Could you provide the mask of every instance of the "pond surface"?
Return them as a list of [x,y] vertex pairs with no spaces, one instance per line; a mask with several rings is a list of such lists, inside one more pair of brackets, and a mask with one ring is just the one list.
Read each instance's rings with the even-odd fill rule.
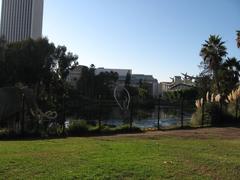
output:
[[[156,106],[155,108],[148,110],[138,110],[133,113],[133,126],[135,126],[143,129],[148,128],[156,128],[158,125],[158,109]],[[179,108],[177,107],[162,106],[160,109],[160,114],[159,112],[160,118],[159,123],[161,128],[176,127],[180,127],[181,125],[181,113]],[[109,117],[102,120],[102,124],[105,125],[116,126],[120,126],[125,124],[129,124],[130,114],[131,113],[121,112],[119,108],[114,108],[111,113]],[[191,118],[193,111],[192,109],[188,110],[184,110],[183,115],[183,122],[184,126],[188,125],[191,119]],[[89,120],[90,122],[98,124],[98,120]]]
[[[158,125],[158,109],[157,107],[151,110],[141,110],[136,113],[133,117],[133,125],[140,128],[156,128]],[[165,107],[167,106],[159,108],[161,109],[160,110],[159,116],[160,115],[159,121],[160,127],[166,128],[169,127],[176,127],[181,126],[181,113],[179,109],[180,108],[172,107]],[[106,120],[103,120],[103,124],[117,126],[129,123],[129,117],[121,117],[117,118],[114,118]],[[188,125],[191,119],[192,114],[194,110],[185,110],[183,113],[183,122],[184,126]]]

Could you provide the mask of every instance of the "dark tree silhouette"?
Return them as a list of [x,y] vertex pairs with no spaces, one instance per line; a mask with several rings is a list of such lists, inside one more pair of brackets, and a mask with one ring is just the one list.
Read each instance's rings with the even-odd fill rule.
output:
[[220,91],[219,77],[218,70],[219,70],[224,58],[227,54],[227,50],[224,44],[226,43],[224,42],[223,42],[220,36],[212,35],[211,34],[209,38],[202,46],[202,48],[200,52],[200,57],[201,55],[203,59],[203,63],[202,64],[204,68],[205,72],[207,72],[212,75],[214,83],[214,91],[217,93],[221,92]]

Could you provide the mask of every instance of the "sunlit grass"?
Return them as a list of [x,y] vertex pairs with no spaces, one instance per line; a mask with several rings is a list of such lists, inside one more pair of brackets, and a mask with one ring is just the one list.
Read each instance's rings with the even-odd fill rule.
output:
[[0,141],[0,179],[39,179],[75,179],[159,179],[174,178],[181,179],[185,178],[196,179],[238,179],[240,175],[240,140],[224,140],[216,139],[202,140],[167,137],[153,138],[155,139],[132,137],[108,137],[104,138],[73,138],[50,140],[20,141]]

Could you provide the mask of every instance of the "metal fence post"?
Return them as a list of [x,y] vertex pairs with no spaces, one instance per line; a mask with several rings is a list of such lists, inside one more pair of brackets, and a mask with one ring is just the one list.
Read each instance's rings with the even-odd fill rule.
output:
[[101,96],[100,94],[98,98],[99,110],[99,118],[98,122],[99,130],[101,129],[101,121],[102,115],[102,111],[101,104],[102,106],[101,100]]
[[22,94],[22,111],[21,126],[21,134],[24,135],[24,131],[25,131],[24,127],[25,123],[25,96],[26,95]]
[[64,93],[62,101],[63,115],[62,120],[63,132],[61,133],[65,134],[65,128],[66,116],[66,112],[65,107],[66,109],[65,104],[65,95]]
[[129,122],[130,124],[129,123],[130,127],[129,125],[131,131],[132,128],[133,120],[133,98],[131,102],[130,113],[130,120]]
[[237,98],[236,100],[235,113],[236,123],[238,120],[238,102],[239,102]]
[[182,129],[184,125],[183,124],[184,113],[183,112],[184,99],[184,95],[182,91],[181,94],[181,106],[180,104],[181,108],[180,106],[181,112],[180,111],[181,115],[181,127]]
[[204,127],[204,121],[205,115],[204,117],[205,109],[205,100],[203,98],[202,109],[202,127]]
[[158,102],[158,130],[160,130],[160,104],[161,98],[160,100],[161,96],[162,95],[159,95]]

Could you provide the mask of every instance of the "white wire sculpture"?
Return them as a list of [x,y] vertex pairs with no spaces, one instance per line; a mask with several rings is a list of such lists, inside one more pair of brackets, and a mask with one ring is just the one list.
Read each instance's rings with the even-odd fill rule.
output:
[[127,111],[129,108],[130,103],[131,99],[130,94],[126,88],[121,86],[116,86],[114,90],[114,96],[115,100],[120,108],[122,110]]
[[30,111],[33,116],[38,116],[40,118],[40,122],[54,120],[56,119],[58,115],[56,111],[48,111],[44,113],[39,109],[38,108],[36,112],[34,112],[31,108]]

